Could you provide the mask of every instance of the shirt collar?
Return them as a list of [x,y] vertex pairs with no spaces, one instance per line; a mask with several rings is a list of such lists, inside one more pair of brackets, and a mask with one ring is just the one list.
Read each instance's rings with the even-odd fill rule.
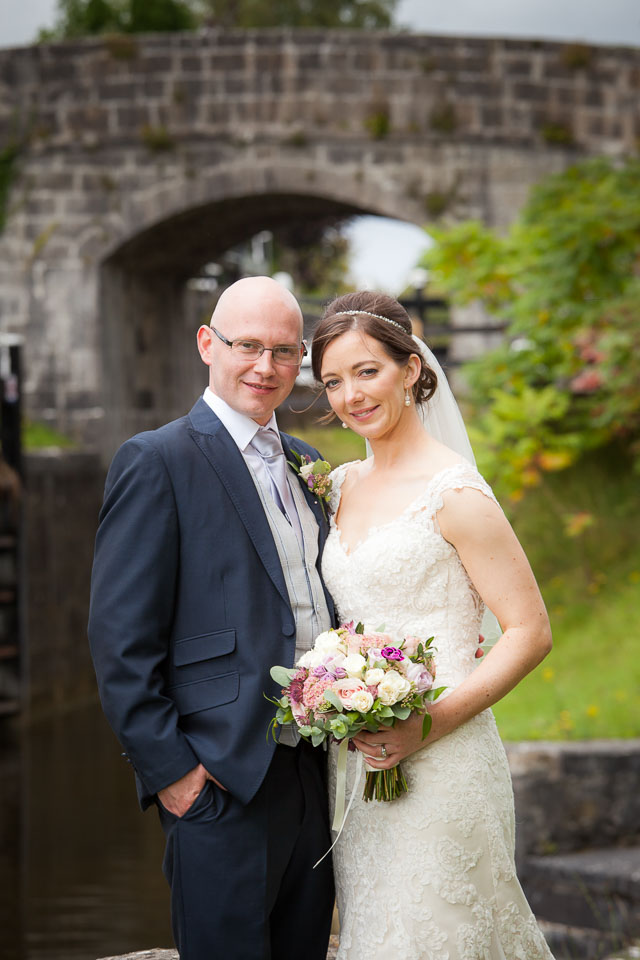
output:
[[[253,439],[261,425],[247,416],[235,410],[211,390],[209,386],[205,388],[203,399],[220,420],[229,433],[241,452],[244,452]],[[275,412],[265,426],[272,428],[279,435]]]

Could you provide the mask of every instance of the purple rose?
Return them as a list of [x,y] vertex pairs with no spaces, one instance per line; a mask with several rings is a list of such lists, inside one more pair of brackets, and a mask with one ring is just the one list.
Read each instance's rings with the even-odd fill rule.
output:
[[326,667],[324,664],[320,664],[313,669],[312,672],[314,676],[319,677],[324,676],[328,672]]
[[417,693],[422,693],[432,688],[433,684],[433,676],[426,667],[422,664],[409,661],[404,668],[405,676],[415,685]]
[[388,646],[381,649],[381,655],[384,659],[392,661],[401,661],[405,659],[404,655],[399,648]]
[[335,667],[332,672],[337,679],[344,679],[347,675],[346,671],[341,667]]

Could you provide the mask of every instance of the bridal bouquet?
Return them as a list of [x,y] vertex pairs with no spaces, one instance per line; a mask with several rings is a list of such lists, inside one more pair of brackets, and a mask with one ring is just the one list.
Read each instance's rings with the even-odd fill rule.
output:
[[[278,708],[272,726],[273,734],[278,725],[296,723],[301,736],[318,746],[327,740],[342,741],[338,764],[338,780],[346,768],[346,751],[348,741],[364,729],[376,733],[381,726],[393,726],[397,719],[405,720],[414,712],[423,714],[423,738],[427,736],[432,723],[425,704],[436,699],[445,688],[434,689],[435,667],[431,646],[434,637],[424,641],[410,635],[397,642],[389,634],[378,631],[365,631],[363,624],[351,622],[322,633],[316,638],[313,648],[304,654],[292,670],[278,665],[271,668],[271,677],[282,687],[282,698],[274,701]],[[372,770],[367,772],[363,800],[391,801],[407,791],[407,781],[398,764],[390,770]]]

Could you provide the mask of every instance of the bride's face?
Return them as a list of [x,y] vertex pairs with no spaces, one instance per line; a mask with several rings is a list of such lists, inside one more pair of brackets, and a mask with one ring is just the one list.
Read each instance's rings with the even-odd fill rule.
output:
[[401,367],[387,354],[382,344],[374,338],[358,330],[351,330],[333,340],[326,348],[322,360],[321,375],[331,407],[339,418],[356,432],[370,440],[384,437],[397,425],[403,415],[410,409],[404,405],[405,386],[411,387],[417,377],[412,368],[419,365],[418,358],[414,356],[408,365]]

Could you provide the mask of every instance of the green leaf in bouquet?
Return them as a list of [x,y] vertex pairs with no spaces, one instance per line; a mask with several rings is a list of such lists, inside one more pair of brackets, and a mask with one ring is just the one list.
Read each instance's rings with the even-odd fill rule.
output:
[[392,712],[391,716],[380,717],[380,723],[385,726],[389,727],[393,726],[395,721],[395,717]]
[[411,707],[396,704],[392,709],[395,717],[401,720],[406,720],[410,716],[411,712]]
[[332,719],[329,725],[332,733],[337,739],[341,739],[349,733],[349,726],[344,717],[343,716],[339,716]]
[[442,693],[446,688],[446,686],[442,686],[431,690],[424,694],[424,699],[431,702],[437,699]]
[[364,634],[364,626],[362,622],[358,622],[358,623],[355,629],[355,633],[360,635]]
[[393,717],[394,715],[391,706],[381,704],[379,708],[376,711],[378,717],[383,718]]
[[374,733],[378,731],[379,725],[376,719],[370,716],[366,717],[366,726],[369,731]]
[[325,738],[325,732],[320,732],[312,734],[311,740],[314,747],[316,747],[320,745],[324,742]]
[[325,475],[330,473],[332,468],[330,464],[326,461],[322,459],[318,459],[312,463],[312,473],[315,475]]
[[359,721],[361,716],[358,711],[350,711],[346,713],[346,718],[349,722],[354,723]]
[[304,737],[310,737],[312,733],[311,726],[307,725],[302,725],[299,729],[300,735]]
[[343,706],[339,698],[335,692],[327,688],[323,693],[323,698],[334,707],[339,713],[343,713]]
[[282,687],[287,687],[297,670],[293,669],[289,669],[282,666],[276,666],[271,667],[270,672],[271,678]]
[[428,735],[430,731],[432,724],[432,719],[429,713],[425,712],[423,719],[422,730],[422,739],[424,740]]

